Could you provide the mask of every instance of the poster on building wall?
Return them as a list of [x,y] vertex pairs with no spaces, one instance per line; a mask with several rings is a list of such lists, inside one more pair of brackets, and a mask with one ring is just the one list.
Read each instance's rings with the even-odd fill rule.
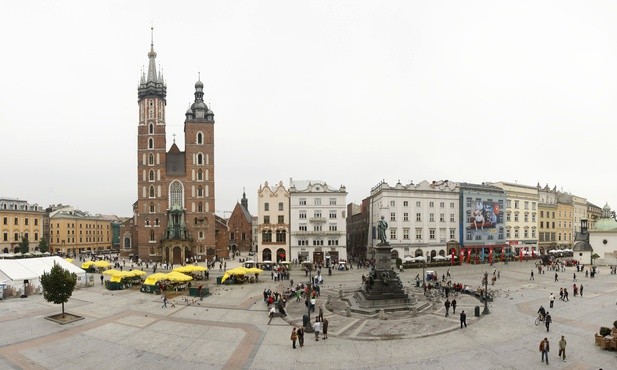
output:
[[466,211],[468,215],[467,219],[468,223],[466,227],[467,230],[479,231],[492,229],[496,228],[498,224],[502,223],[503,216],[500,204],[498,202],[490,201],[484,201],[477,199],[475,203],[475,207],[471,210]]

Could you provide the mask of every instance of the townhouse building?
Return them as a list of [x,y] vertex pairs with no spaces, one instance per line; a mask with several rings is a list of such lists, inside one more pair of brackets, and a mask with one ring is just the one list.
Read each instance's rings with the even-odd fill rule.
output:
[[506,237],[507,243],[515,253],[520,253],[522,248],[523,253],[528,253],[533,254],[538,253],[538,207],[539,193],[536,186],[531,186],[505,182],[496,182],[491,184],[504,190],[506,195]]
[[306,261],[311,261],[319,265],[329,266],[347,260],[346,233],[346,198],[347,192],[344,185],[337,188],[329,186],[326,182],[310,180],[298,181],[290,179],[289,195],[290,206],[291,240],[291,260]]
[[30,204],[24,200],[9,198],[0,198],[0,225],[2,237],[0,240],[0,252],[5,253],[14,253],[19,252],[19,246],[23,239],[28,240],[30,251],[35,251],[43,235],[43,226],[46,215],[43,208],[37,204]]
[[290,191],[284,187],[282,180],[278,184],[270,186],[266,181],[262,187],[261,183],[257,195],[258,202],[257,251],[257,261],[261,262],[268,261],[276,262],[285,261],[290,261],[289,257],[290,253],[289,245],[290,245]]
[[389,225],[386,235],[392,249],[392,258],[417,257],[423,256],[428,258],[447,255],[448,245],[454,243],[458,248],[459,238],[459,184],[447,180],[430,182],[424,181],[416,185],[412,183],[404,185],[399,181],[396,185],[392,186],[385,182],[381,182],[371,190],[369,207],[370,213],[370,230],[369,234],[370,244],[367,251],[369,258],[375,257],[374,247],[379,243],[376,230],[377,224],[382,216]]

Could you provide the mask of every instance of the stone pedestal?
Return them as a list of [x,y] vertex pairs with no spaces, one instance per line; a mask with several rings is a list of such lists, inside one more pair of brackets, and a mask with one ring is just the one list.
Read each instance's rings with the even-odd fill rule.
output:
[[375,268],[369,273],[366,284],[362,290],[356,293],[359,306],[363,308],[372,308],[394,306],[401,306],[409,304],[409,299],[407,294],[397,273],[391,267],[391,248],[389,244],[384,244],[380,243],[375,248],[376,253],[375,258]]

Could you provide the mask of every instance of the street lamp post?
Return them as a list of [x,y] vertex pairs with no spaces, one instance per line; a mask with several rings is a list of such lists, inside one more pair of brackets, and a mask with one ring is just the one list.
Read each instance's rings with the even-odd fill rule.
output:
[[422,281],[423,282],[422,286],[424,293],[425,295],[426,293],[426,275],[425,271],[427,266],[426,267],[426,262],[423,262],[423,263],[422,267],[423,265]]
[[306,268],[308,269],[308,273],[309,281],[307,287],[308,287],[307,292],[306,303],[307,301],[307,320],[303,320],[305,325],[304,324],[304,328],[305,332],[313,332],[313,329],[311,323],[311,316],[310,307],[311,309],[310,301],[312,293],[312,264],[306,264]]
[[485,303],[484,307],[483,314],[489,314],[488,301],[488,273],[489,272],[485,271],[484,276],[484,283],[485,287],[484,292],[484,303]]

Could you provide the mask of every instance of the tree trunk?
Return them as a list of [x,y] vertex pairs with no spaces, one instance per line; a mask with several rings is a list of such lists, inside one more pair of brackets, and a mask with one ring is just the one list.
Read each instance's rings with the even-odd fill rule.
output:
[[63,301],[62,306],[62,318],[65,318],[64,303]]

